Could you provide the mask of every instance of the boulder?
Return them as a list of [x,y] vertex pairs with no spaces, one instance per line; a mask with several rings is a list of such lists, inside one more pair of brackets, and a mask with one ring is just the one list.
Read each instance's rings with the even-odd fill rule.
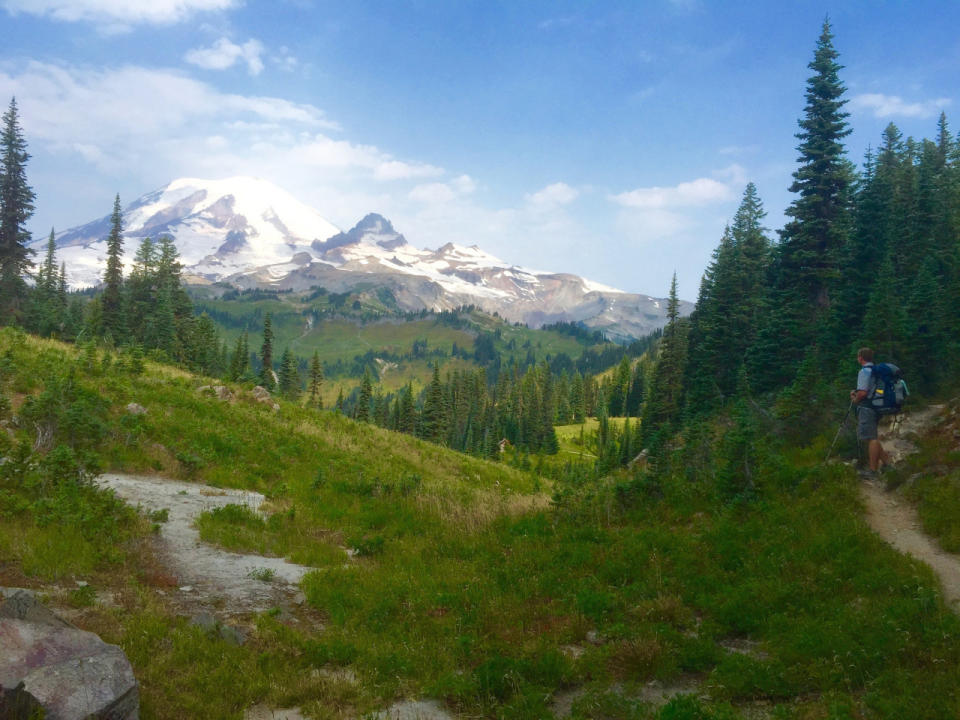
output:
[[139,713],[138,686],[127,658],[119,647],[105,643],[95,634],[80,630],[59,618],[41,604],[31,592],[23,590],[4,590],[0,607],[0,690],[0,718],[19,720],[42,716],[50,720],[84,720],[89,718],[108,720],[137,720]]
[[201,394],[207,394],[212,395],[223,401],[232,401],[235,399],[233,393],[226,386],[220,385],[204,385],[197,388],[197,392]]
[[131,402],[126,406],[126,410],[129,414],[138,416],[140,415],[144,415],[147,413],[147,409],[143,406],[135,402]]
[[251,394],[256,401],[262,403],[267,403],[271,402],[271,393],[265,388],[259,385],[252,388]]

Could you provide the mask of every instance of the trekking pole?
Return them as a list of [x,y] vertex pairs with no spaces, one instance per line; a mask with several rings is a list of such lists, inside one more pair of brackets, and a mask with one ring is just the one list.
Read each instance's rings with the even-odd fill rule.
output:
[[854,406],[854,402],[851,402],[839,426],[836,434],[831,445],[824,462],[825,463],[829,460],[844,425],[850,413]]

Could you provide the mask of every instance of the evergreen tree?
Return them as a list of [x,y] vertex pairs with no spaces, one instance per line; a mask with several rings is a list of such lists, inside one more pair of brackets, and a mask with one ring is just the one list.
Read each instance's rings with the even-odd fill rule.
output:
[[126,283],[126,295],[127,325],[132,336],[148,349],[159,347],[158,336],[156,329],[157,271],[156,245],[151,238],[147,237],[141,241],[134,258],[133,268]]
[[808,65],[815,75],[808,79],[804,117],[800,122],[800,166],[794,173],[790,191],[799,195],[785,212],[791,219],[783,230],[781,271],[802,301],[817,309],[829,308],[831,288],[836,284],[838,255],[846,241],[850,226],[849,212],[851,173],[841,140],[852,132],[846,121],[848,113],[842,111],[845,88],[839,78],[838,54],[834,48],[829,21],[825,21],[813,61]]
[[318,351],[315,351],[311,360],[309,375],[309,403],[311,407],[322,408],[321,386],[324,381],[324,375]]
[[55,255],[56,251],[54,230],[50,231],[45,257],[39,268],[35,278],[35,285],[32,295],[29,329],[43,336],[48,336],[61,329],[64,321],[60,293],[60,278]]
[[797,196],[786,211],[789,220],[782,231],[774,266],[774,286],[768,299],[766,320],[751,357],[751,376],[766,389],[784,383],[791,378],[806,349],[816,342],[829,317],[834,291],[840,279],[839,268],[842,252],[850,236],[852,220],[851,210],[853,170],[846,158],[842,141],[850,132],[843,109],[845,88],[839,78],[838,54],[834,47],[829,21],[825,21],[813,58],[808,67],[815,72],[807,81],[805,114],[799,122],[799,165],[790,189]]
[[340,387],[338,391],[338,395],[335,404],[335,409],[342,413],[344,409],[344,405],[345,401],[342,387]]
[[301,388],[301,382],[297,367],[296,361],[292,353],[288,346],[284,351],[281,357],[279,371],[278,375],[279,379],[278,388],[281,395],[290,400],[296,400]]
[[756,493],[755,475],[757,462],[757,440],[758,430],[757,423],[749,403],[749,390],[745,371],[742,367],[738,379],[737,400],[733,407],[731,417],[734,426],[725,433],[720,443],[718,458],[717,478],[721,496],[728,501],[747,501],[753,499]]
[[585,389],[583,376],[578,372],[574,376],[570,391],[570,401],[573,423],[584,423],[586,416]]
[[642,422],[644,443],[648,448],[655,437],[665,437],[670,431],[679,414],[683,397],[683,382],[687,357],[687,323],[679,318],[679,304],[677,292],[676,273],[671,282],[667,313],[668,322],[659,345],[659,353],[650,386],[650,393],[645,407]]
[[627,406],[627,397],[630,385],[631,371],[630,359],[625,353],[614,373],[612,384],[608,396],[608,412],[610,416],[623,416],[627,414],[626,410]]
[[105,337],[109,336],[117,343],[125,338],[126,324],[123,303],[123,221],[119,195],[117,193],[110,220],[110,231],[107,238],[107,262],[103,280],[104,286],[102,298],[102,326],[100,334]]
[[32,252],[28,247],[31,236],[25,225],[33,214],[35,194],[27,183],[25,167],[30,156],[26,151],[26,143],[20,128],[16,100],[12,97],[8,109],[2,116],[3,127],[0,131],[0,324],[10,324],[20,320],[25,310],[27,291],[23,276],[33,264],[29,257]]
[[271,391],[274,387],[274,378],[272,354],[273,333],[270,313],[266,313],[264,317],[263,342],[261,348],[261,358],[262,366],[259,379],[262,386]]
[[399,415],[397,429],[401,432],[412,434],[416,431],[416,409],[414,403],[412,386],[409,382],[405,389],[401,391],[399,399]]
[[372,380],[370,375],[369,368],[365,368],[363,377],[361,381],[360,392],[354,414],[355,419],[362,422],[370,422],[371,416],[371,405],[373,394]]
[[880,359],[903,361],[908,320],[904,306],[898,299],[894,289],[895,285],[892,261],[889,255],[880,264],[878,276],[867,306],[863,333],[867,341]]
[[765,214],[754,184],[749,182],[731,225],[726,231],[704,276],[696,308],[690,319],[689,354],[698,360],[687,367],[687,409],[694,414],[706,412],[716,408],[735,393],[738,373],[746,352],[752,343],[761,312],[770,255],[770,243],[761,224]]
[[427,389],[421,414],[419,433],[420,437],[438,443],[446,434],[447,422],[444,394],[439,373],[439,365],[435,363],[431,381]]

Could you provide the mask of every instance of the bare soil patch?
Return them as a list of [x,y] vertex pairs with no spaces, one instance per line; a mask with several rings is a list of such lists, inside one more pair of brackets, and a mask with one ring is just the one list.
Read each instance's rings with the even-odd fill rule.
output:
[[[216,609],[222,615],[260,612],[279,605],[286,605],[297,593],[296,585],[310,568],[292,563],[280,558],[230,552],[201,542],[193,521],[203,512],[231,504],[244,505],[257,512],[265,498],[259,493],[219,488],[156,477],[110,473],[102,476],[95,481],[102,487],[112,489],[121,498],[148,511],[168,510],[168,521],[161,524],[157,540],[159,556],[170,573],[167,592],[174,595],[177,605]],[[270,577],[269,583],[256,577]]]
[[[900,552],[907,554],[929,565],[939,578],[946,601],[955,612],[960,612],[960,557],[943,550],[936,541],[923,533],[918,515],[914,507],[897,492],[887,492],[878,481],[865,481],[860,484],[861,497],[866,508],[866,519],[871,528],[882,538]],[[895,464],[917,449],[911,438],[915,434],[919,435],[932,425],[943,411],[943,406],[932,406],[923,410],[905,414],[900,421],[880,430],[880,439]]]

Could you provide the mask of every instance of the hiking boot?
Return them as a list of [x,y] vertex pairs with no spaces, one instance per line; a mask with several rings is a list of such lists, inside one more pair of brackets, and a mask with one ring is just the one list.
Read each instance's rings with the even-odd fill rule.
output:
[[866,480],[875,481],[879,479],[879,474],[877,471],[869,469],[862,469],[857,472],[861,478]]

